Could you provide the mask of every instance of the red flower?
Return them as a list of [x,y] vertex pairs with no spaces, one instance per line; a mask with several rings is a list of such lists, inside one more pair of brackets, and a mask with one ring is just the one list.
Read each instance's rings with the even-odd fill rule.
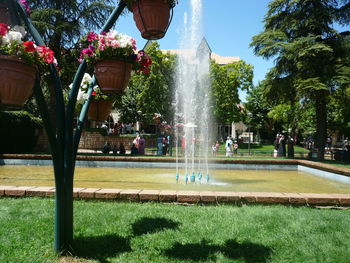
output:
[[7,24],[3,23],[0,23],[0,36],[5,36],[9,30],[9,26],[8,28]]
[[96,96],[97,95],[96,91],[94,91],[90,94],[93,96]]
[[145,74],[150,73],[150,67],[152,63],[152,61],[149,55],[145,52],[142,50],[140,50],[137,55],[137,60],[141,67],[141,69],[136,72],[141,72]]
[[43,58],[46,63],[50,64],[54,63],[55,59],[54,56],[54,52],[47,47],[45,46],[40,46],[36,47],[36,49],[37,53],[38,51],[39,56]]
[[24,48],[25,46],[25,51],[28,52],[35,52],[35,48],[34,43],[33,41],[27,41],[23,43]]

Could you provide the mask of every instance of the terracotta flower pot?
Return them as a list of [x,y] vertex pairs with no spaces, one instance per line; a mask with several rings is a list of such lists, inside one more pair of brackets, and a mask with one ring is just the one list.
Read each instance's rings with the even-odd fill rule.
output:
[[120,93],[127,87],[131,74],[132,64],[126,61],[120,60],[103,60],[96,63],[95,68],[95,75],[100,88],[103,93]]
[[111,112],[113,103],[113,101],[109,100],[93,100],[90,105],[88,113],[88,118],[92,120],[101,121],[105,121],[108,117]]
[[170,14],[170,9],[169,5],[166,1],[162,0],[137,0],[132,6],[133,17],[137,27],[141,33],[142,37],[149,40],[155,40],[163,38],[167,30],[169,24]]
[[14,57],[0,55],[0,104],[7,107],[22,107],[25,101],[31,96],[33,87],[34,86],[35,76],[37,70],[35,67],[28,65],[24,63],[20,60]]

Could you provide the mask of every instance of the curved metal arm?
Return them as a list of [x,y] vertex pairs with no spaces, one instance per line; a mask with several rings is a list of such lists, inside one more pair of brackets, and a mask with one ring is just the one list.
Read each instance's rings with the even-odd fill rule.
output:
[[[67,133],[73,132],[73,124],[74,112],[78,93],[81,83],[83,77],[87,67],[85,59],[80,65],[75,75],[70,92],[69,97],[66,116],[67,117],[66,128]],[[69,141],[72,137],[66,134],[66,145],[73,145],[72,152],[73,150],[73,159],[75,160],[76,155],[82,131],[84,121],[86,117],[87,113],[91,100],[91,95],[92,89],[96,84],[96,80],[93,76],[93,81],[88,90],[89,98],[85,103],[80,114],[75,133],[73,141]],[[126,6],[125,1],[120,1],[119,5],[113,11],[108,20],[105,24],[100,32],[109,31],[115,23],[123,11]]]
[[[64,127],[65,113],[64,106],[65,106],[63,97],[62,86],[60,78],[58,74],[57,70],[53,64],[50,64],[50,69],[51,75],[53,79],[55,93],[55,97],[57,102],[58,111],[57,112],[57,139],[59,147],[63,147],[64,137]],[[13,0],[12,3],[16,8],[20,16],[23,20],[29,32],[37,45],[45,45],[43,40],[31,21],[28,17],[26,12],[21,4],[20,4],[15,0]],[[44,104],[41,109],[41,114],[46,114],[48,110],[46,103],[44,107]],[[45,113],[42,112],[45,111]]]
[[[70,91],[68,103],[67,108],[67,112],[68,120],[70,117],[72,121],[73,120],[76,101],[78,93],[82,79],[87,67],[86,62],[84,59],[83,61],[80,65],[74,77],[71,90]],[[126,6],[125,2],[124,1],[120,1],[119,5],[113,11],[108,20],[105,24],[101,30],[101,32],[109,31],[115,23]]]
[[94,76],[91,84],[89,85],[87,93],[88,94],[88,98],[87,99],[84,103],[79,116],[76,129],[74,134],[74,138],[73,143],[74,143],[73,150],[74,160],[76,159],[76,155],[78,150],[80,138],[82,133],[84,121],[85,121],[89,107],[90,104],[92,99],[92,94],[93,88],[96,84],[96,80]]

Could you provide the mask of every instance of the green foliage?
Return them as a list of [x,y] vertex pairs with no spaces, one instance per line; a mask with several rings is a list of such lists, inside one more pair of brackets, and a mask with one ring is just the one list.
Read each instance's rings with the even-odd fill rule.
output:
[[280,104],[272,108],[268,114],[268,118],[269,117],[277,121],[286,122],[288,121],[288,113],[289,113],[291,109],[291,105],[285,104]]
[[[155,113],[161,113],[162,119],[170,123],[173,119],[173,109],[172,105],[175,85],[175,56],[170,54],[163,54],[159,47],[158,43],[153,42],[146,50],[152,59],[151,72],[149,75],[133,74],[129,83],[129,87],[117,104],[117,108],[121,115],[122,122],[132,122],[139,118],[147,122],[152,122],[152,118]],[[213,100],[213,108],[215,116],[219,122],[230,122],[242,119],[240,108],[232,105],[238,105],[240,101],[238,94],[239,89],[246,90],[252,86],[253,71],[252,66],[242,61],[221,66],[212,61],[211,66],[211,77]],[[136,111],[142,111],[141,117]]]
[[97,1],[91,0],[62,0],[58,1],[52,0],[31,0],[29,3],[32,10],[30,16],[34,24],[43,38],[45,42],[54,52],[60,69],[60,76],[65,88],[71,83],[76,70],[79,65],[78,61],[80,49],[78,45],[79,40],[89,31],[99,30],[114,7],[110,6],[114,3],[112,0],[101,0]]
[[253,67],[241,60],[241,61],[233,63],[228,64],[223,66],[216,63],[212,60],[211,67],[211,79],[213,99],[214,111],[214,115],[217,120],[222,123],[230,123],[234,121],[236,122],[242,119],[242,114],[241,109],[238,105],[240,102],[238,93],[239,89],[243,90],[247,90],[252,87]]
[[37,129],[42,128],[42,123],[41,119],[33,117],[29,114],[25,112],[12,112],[0,111],[0,137],[2,138],[0,144],[0,153],[25,153],[32,152],[36,145],[37,139]]
[[[153,42],[146,50],[147,54],[152,58],[151,73],[149,74],[133,73],[127,89],[119,101],[117,101],[117,108],[121,115],[121,120],[124,122],[133,122],[140,117],[144,121],[151,122],[154,113],[160,113],[163,117],[163,119],[169,122],[172,120],[173,114],[171,104],[173,100],[174,81],[175,61],[175,55],[163,54],[157,42]],[[141,117],[138,111],[141,111]]]
[[[268,59],[275,58],[275,65],[266,76],[267,87],[272,101],[276,105],[280,103],[294,105],[297,101],[310,103],[316,112],[315,119],[315,124],[317,147],[322,151],[326,139],[327,117],[326,104],[331,98],[335,90],[342,89],[350,84],[349,78],[345,72],[349,72],[349,32],[337,32],[334,28],[335,23],[349,24],[349,6],[347,1],[337,0],[314,1],[310,0],[298,0],[294,1],[284,0],[275,0],[270,2],[268,11],[265,17],[265,31],[253,37],[251,45],[254,49],[255,54]],[[295,105],[291,108],[296,112]]]
[[252,127],[252,130],[260,134],[261,138],[268,139],[272,141],[278,131],[279,126],[274,119],[269,117],[268,114],[274,105],[270,102],[271,100],[267,93],[267,87],[264,82],[260,82],[258,85],[248,90],[247,96],[246,100],[248,101],[244,104],[246,111],[252,113],[252,118],[250,123]]

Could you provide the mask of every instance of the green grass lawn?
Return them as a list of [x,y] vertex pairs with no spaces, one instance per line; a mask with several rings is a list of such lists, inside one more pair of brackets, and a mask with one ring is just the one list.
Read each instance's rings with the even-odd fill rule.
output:
[[[274,145],[258,144],[250,144],[250,149],[248,149],[248,144],[246,143],[239,144],[238,155],[245,155],[245,156],[249,153],[252,155],[264,155],[272,157],[274,149]],[[294,146],[294,152],[297,154],[304,154],[305,156],[308,154],[309,150],[299,146]],[[226,152],[225,148],[225,144],[221,144],[218,153],[218,157],[223,156],[225,156]],[[149,147],[147,148],[146,149],[146,153],[151,154],[151,153],[155,154],[158,148],[154,147]],[[178,147],[178,148],[179,153],[183,152],[182,151],[181,147]],[[174,156],[176,151],[173,147],[173,154]]]
[[60,258],[53,252],[53,228],[54,200],[35,198],[0,198],[0,262],[28,262],[32,263],[49,262],[189,262],[292,262],[323,262],[348,263],[350,258],[350,210],[321,210],[304,207],[270,206],[184,206],[167,204],[85,201],[74,201],[75,229],[74,233],[75,247],[75,257]]

